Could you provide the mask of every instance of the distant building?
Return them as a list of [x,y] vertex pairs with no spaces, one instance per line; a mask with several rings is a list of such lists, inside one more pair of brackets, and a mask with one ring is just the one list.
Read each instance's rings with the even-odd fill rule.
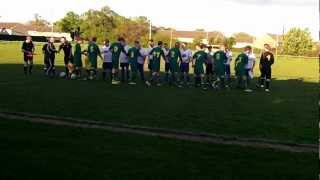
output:
[[28,36],[26,35],[34,36],[51,37],[55,37],[53,38],[60,39],[61,37],[65,37],[70,41],[72,40],[71,37],[70,33],[51,32],[50,33],[51,29],[50,27],[45,28],[47,27],[41,28],[45,30],[46,31],[42,32],[37,31],[37,28],[32,26],[32,25],[20,23],[8,22],[4,22],[6,23],[0,23],[0,34],[11,35],[15,35]]

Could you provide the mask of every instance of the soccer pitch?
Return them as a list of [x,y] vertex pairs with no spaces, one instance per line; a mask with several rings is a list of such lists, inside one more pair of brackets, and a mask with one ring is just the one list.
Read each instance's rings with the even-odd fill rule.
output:
[[[41,44],[37,45],[34,74],[27,78],[23,75],[22,56],[20,52],[21,43],[11,42],[0,42],[0,70],[2,75],[0,79],[0,111],[22,112],[78,118],[107,122],[201,133],[210,133],[241,137],[270,139],[288,142],[314,144],[318,142],[317,106],[318,84],[319,61],[315,59],[304,60],[300,59],[277,58],[273,70],[272,92],[270,94],[260,91],[247,94],[238,90],[208,91],[192,88],[180,89],[173,87],[166,86],[154,88],[147,88],[141,84],[134,86],[125,85],[113,86],[101,81],[70,81],[58,78],[52,79],[43,77],[41,69],[43,60],[41,53]],[[123,174],[124,180],[134,173],[145,172],[143,176],[135,175],[136,179],[144,179],[154,173],[149,169],[143,169],[144,165],[159,166],[154,171],[163,172],[165,166],[172,167],[182,165],[179,169],[172,168],[170,175],[159,175],[160,179],[174,179],[174,177],[185,177],[189,179],[200,176],[201,172],[205,171],[202,179],[220,178],[208,172],[220,172],[222,179],[233,179],[227,172],[234,168],[240,177],[254,177],[251,179],[267,179],[274,175],[278,177],[292,177],[288,179],[310,179],[317,167],[315,154],[289,154],[272,150],[268,150],[187,142],[132,135],[132,141],[125,134],[117,135],[110,133],[83,129],[54,127],[24,123],[16,121],[2,120],[2,131],[5,142],[0,153],[9,155],[4,157],[14,156],[14,148],[21,149],[15,144],[26,142],[24,135],[28,135],[28,139],[33,145],[29,152],[24,152],[20,157],[27,167],[29,153],[41,146],[52,146],[45,137],[53,137],[53,141],[59,144],[64,145],[72,140],[68,136],[69,130],[77,139],[75,144],[71,144],[65,149],[61,149],[61,157],[51,157],[43,151],[34,161],[34,166],[26,168],[30,170],[41,165],[41,159],[57,161],[84,147],[96,144],[95,149],[86,149],[91,156],[78,159],[81,163],[69,172],[74,173],[85,168],[83,164],[90,162],[119,140],[125,142],[108,151],[116,157],[123,155],[130,160],[124,168],[117,159],[103,159],[95,166],[104,165],[106,160],[116,164],[115,172],[121,173],[121,168],[129,169],[141,158],[141,162],[133,170]],[[139,150],[134,142],[145,144],[143,152],[150,152],[152,157],[156,157],[162,163],[148,162],[142,154],[135,156],[134,152]],[[197,153],[184,157],[174,155],[188,150]],[[62,54],[57,57],[58,70],[62,70]],[[79,152],[69,158],[68,163],[73,166],[72,159],[83,155]],[[14,171],[21,166],[16,166],[11,162],[9,168]],[[50,167],[62,173],[56,163]],[[256,172],[248,171],[253,167],[261,168]],[[208,162],[206,158],[221,165],[221,167]],[[159,150],[154,147],[154,141],[159,142],[157,146]],[[122,147],[127,150],[115,152]],[[225,157],[231,163],[223,162]],[[189,170],[190,175],[182,173]],[[85,138],[81,133],[89,134]],[[97,168],[97,174],[103,170]],[[14,160],[19,163],[19,156]],[[84,175],[78,179],[89,177]],[[245,163],[247,167],[240,168]],[[9,134],[16,134],[12,138]],[[184,165],[186,158],[188,165]],[[255,74],[259,74],[257,68]],[[116,175],[110,175],[115,179]],[[191,167],[195,167],[193,172]]]

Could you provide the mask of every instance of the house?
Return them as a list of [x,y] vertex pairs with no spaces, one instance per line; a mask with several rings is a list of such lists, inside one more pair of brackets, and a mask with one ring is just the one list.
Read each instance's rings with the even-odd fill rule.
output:
[[49,27],[43,27],[41,28],[45,31],[44,32],[40,32],[36,30],[39,28],[32,26],[34,25],[20,23],[10,22],[6,22],[4,23],[0,23],[0,34],[5,35],[9,35],[28,36],[26,35],[33,36],[50,37],[55,37],[53,38],[60,39],[61,37],[65,37],[68,39],[67,40],[71,41],[72,39],[69,33],[51,32],[51,28]]

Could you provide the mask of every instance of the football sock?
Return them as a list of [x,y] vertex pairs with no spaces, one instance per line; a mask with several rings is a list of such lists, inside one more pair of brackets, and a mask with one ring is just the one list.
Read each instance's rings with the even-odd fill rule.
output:
[[266,81],[266,89],[269,89],[270,87],[270,80],[268,78]]
[[29,66],[29,73],[31,76],[32,72],[33,66],[31,63]]
[[27,71],[28,67],[24,66],[24,74],[27,75]]

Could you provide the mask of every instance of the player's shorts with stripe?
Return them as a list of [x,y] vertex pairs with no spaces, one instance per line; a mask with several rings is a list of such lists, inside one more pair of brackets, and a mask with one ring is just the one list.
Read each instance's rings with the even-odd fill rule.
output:
[[33,61],[33,55],[24,54],[24,60],[25,62],[29,61]]

